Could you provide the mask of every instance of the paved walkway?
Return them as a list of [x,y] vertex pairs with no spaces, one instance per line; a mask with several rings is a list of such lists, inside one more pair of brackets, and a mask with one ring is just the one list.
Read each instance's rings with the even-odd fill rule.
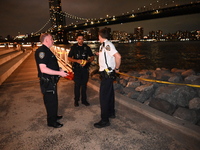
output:
[[59,82],[58,86],[59,102],[59,113],[65,117],[60,121],[65,125],[62,128],[56,129],[46,126],[46,114],[41,94],[40,92],[33,52],[22,64],[0,87],[0,149],[3,150],[83,150],[135,150],[199,150],[200,145],[200,141],[179,131],[146,117],[127,107],[123,106],[118,103],[116,105],[117,118],[111,120],[111,126],[101,129],[97,129],[93,127],[94,123],[100,120],[100,109],[98,97],[98,92],[91,86],[88,87],[88,99],[92,106],[87,107],[83,105],[76,107],[73,106],[73,81],[62,78]]

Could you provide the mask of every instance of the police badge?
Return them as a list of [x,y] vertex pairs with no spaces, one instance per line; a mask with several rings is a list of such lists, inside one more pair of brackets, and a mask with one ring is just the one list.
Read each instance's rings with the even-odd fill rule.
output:
[[39,54],[39,58],[42,59],[44,58],[45,54],[44,52],[40,52]]
[[110,46],[108,44],[105,49],[108,51],[110,51]]

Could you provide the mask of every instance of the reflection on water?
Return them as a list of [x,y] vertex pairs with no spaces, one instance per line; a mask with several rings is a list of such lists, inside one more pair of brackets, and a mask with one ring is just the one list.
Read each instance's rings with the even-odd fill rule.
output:
[[137,42],[139,43],[125,44],[115,44],[117,49],[120,53],[122,56],[122,67],[123,71],[136,70],[147,69],[151,69],[162,68],[162,67],[170,69],[174,68],[185,69],[193,69],[196,71],[200,72],[200,66],[199,68],[200,58],[200,42],[157,42],[153,43],[153,42],[149,43]]
[[[114,44],[121,55],[122,57],[122,63],[120,69],[122,71],[136,70],[147,69],[151,69],[162,68],[162,67],[170,69],[174,68],[185,69],[193,69],[198,72],[200,72],[200,66],[199,68],[200,60],[200,42],[198,41],[194,41],[190,42],[146,42],[128,43],[124,44],[120,43],[114,43]],[[87,44],[92,48],[93,52],[98,51],[99,47],[100,44]]]

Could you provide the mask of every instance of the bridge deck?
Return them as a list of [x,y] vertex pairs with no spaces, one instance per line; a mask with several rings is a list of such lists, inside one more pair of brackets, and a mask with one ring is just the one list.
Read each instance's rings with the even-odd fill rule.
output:
[[34,51],[21,65],[0,87],[0,115],[1,113],[0,123],[0,149],[4,150],[11,149],[16,149],[20,150],[25,149],[46,149],[50,150],[61,149],[86,149],[90,150],[111,149],[146,149],[151,150],[160,149],[164,150],[187,149],[198,150],[200,145],[200,141],[190,136],[183,134],[179,131],[159,123],[159,121],[154,121],[138,113],[132,109],[126,107],[117,102],[116,106],[117,116],[115,119],[111,120],[111,126],[101,129],[95,129],[92,124],[100,120],[100,109],[98,97],[98,92],[93,88],[94,84],[88,87],[88,100],[92,105],[88,107],[81,105],[78,107],[73,107],[73,81],[62,78],[59,82],[58,86],[59,102],[59,113],[65,117],[60,121],[65,125],[61,128],[57,129],[51,128],[46,126],[46,114],[42,98],[39,87],[39,83],[37,77],[37,72],[34,59]]

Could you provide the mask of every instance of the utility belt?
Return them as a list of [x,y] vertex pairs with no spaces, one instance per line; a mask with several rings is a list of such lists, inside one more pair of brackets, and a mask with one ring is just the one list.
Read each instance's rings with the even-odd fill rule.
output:
[[72,67],[72,70],[83,68],[89,69],[87,68],[89,68],[89,64],[88,63],[84,66],[81,65],[77,63],[74,63]]
[[114,70],[110,70],[108,67],[108,69],[104,69],[106,70],[100,72],[100,78],[103,79],[111,79],[115,80],[116,78],[116,74]]
[[52,76],[48,77],[40,77],[40,83],[41,91],[43,94],[47,93],[51,93],[55,94],[56,90],[56,87],[60,77],[58,76]]

